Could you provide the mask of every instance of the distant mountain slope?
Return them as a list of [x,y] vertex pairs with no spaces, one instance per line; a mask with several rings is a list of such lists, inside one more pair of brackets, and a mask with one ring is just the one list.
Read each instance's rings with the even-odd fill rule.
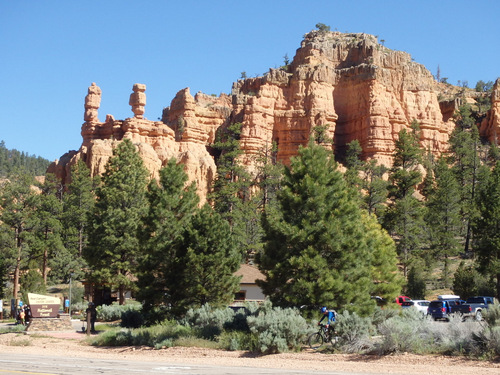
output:
[[50,161],[41,157],[33,155],[28,155],[27,153],[19,151],[15,149],[9,150],[6,146],[4,141],[0,141],[0,177],[6,177],[21,170],[25,171],[34,176],[44,176],[50,163]]

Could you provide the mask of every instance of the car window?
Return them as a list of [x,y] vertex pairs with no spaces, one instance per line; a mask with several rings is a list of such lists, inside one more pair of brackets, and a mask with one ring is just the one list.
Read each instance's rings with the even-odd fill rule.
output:
[[419,304],[417,305],[424,306],[429,306],[429,302],[427,301],[422,301],[417,303]]
[[440,301],[432,301],[431,303],[430,301],[429,307],[436,308],[441,308],[442,306],[442,302]]

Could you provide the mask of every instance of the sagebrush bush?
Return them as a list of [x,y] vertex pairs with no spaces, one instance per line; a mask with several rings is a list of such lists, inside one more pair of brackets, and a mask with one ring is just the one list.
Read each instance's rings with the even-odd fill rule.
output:
[[401,313],[401,310],[398,305],[398,308],[393,308],[389,307],[382,309],[381,307],[377,306],[372,316],[372,324],[375,328],[376,327],[383,322],[392,317],[397,316]]
[[141,310],[141,304],[137,303],[131,303],[123,305],[118,304],[114,303],[111,305],[101,305],[96,308],[97,314],[97,320],[101,321],[105,321],[107,322],[119,320],[122,318],[122,314],[126,311],[133,310]]
[[287,351],[293,349],[297,349],[304,340],[310,330],[309,326],[305,319],[301,316],[297,310],[289,308],[284,309],[277,307],[269,309],[267,305],[264,309],[259,311],[257,316],[248,316],[247,321],[251,332],[257,336],[257,344],[256,351],[263,353],[278,353]]
[[431,322],[430,318],[424,317],[418,311],[411,309],[405,309],[400,315],[394,316],[381,323],[377,326],[377,330],[382,337],[374,349],[378,354],[386,354],[402,352],[410,352],[418,354],[422,354],[428,352],[429,345],[432,345],[432,337],[429,333],[429,325]]
[[257,351],[257,335],[253,334],[249,332],[239,331],[223,331],[221,335],[217,338],[221,349],[229,350],[231,351],[240,350]]
[[233,322],[235,315],[235,311],[229,308],[221,309],[214,309],[208,304],[206,304],[197,309],[190,309],[182,321],[182,323],[186,324],[197,329],[201,337],[209,339],[213,339],[217,336],[220,335],[225,325]]
[[370,346],[370,333],[372,326],[370,318],[362,317],[355,313],[351,313],[347,310],[345,310],[336,316],[335,331],[339,341],[338,343],[342,350],[349,353],[353,353],[368,349]]
[[482,332],[484,327],[476,321],[468,320],[464,321],[461,315],[452,314],[449,319],[449,323],[444,323],[434,322],[430,327],[429,333],[432,337],[432,351],[442,354],[454,355],[467,354],[474,354],[479,352],[480,350],[477,339],[478,335]]
[[147,346],[154,347],[168,339],[174,340],[180,337],[192,336],[192,331],[189,327],[170,321],[166,321],[163,323],[155,326],[132,329],[121,328],[107,331],[97,337],[92,343],[93,345],[102,346],[139,346],[143,345]]
[[500,326],[500,304],[494,304],[496,305],[492,305],[487,309],[483,310],[483,317],[486,322],[490,327],[499,326]]

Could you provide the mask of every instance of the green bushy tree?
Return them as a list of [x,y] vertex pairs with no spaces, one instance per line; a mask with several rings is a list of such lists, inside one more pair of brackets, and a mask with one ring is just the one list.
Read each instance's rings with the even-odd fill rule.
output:
[[444,287],[447,288],[450,286],[450,273],[449,268],[450,258],[459,254],[459,242],[461,222],[460,217],[460,196],[457,182],[453,173],[446,163],[445,159],[441,158],[438,162],[435,169],[435,187],[429,195],[427,203],[427,210],[426,221],[430,236],[430,243],[434,256],[438,259],[442,259],[444,263],[443,273]]
[[120,305],[124,303],[125,289],[134,287],[134,283],[131,278],[136,269],[139,247],[139,242],[137,234],[140,223],[147,210],[147,203],[145,196],[148,172],[144,167],[142,160],[130,140],[124,139],[113,152],[113,157],[109,159],[102,180],[102,185],[96,190],[97,199],[92,215],[89,230],[89,245],[85,250],[84,255],[92,270],[89,276],[92,281],[99,283],[106,283],[118,288]]
[[150,182],[147,193],[148,211],[144,218],[140,233],[141,258],[139,263],[138,282],[138,298],[143,302],[146,311],[162,306],[168,306],[173,303],[171,290],[175,287],[179,275],[176,268],[177,260],[177,253],[182,243],[185,228],[191,225],[192,216],[196,213],[199,199],[196,193],[196,187],[194,183],[186,187],[187,176],[183,169],[182,165],[178,165],[175,159],[170,159],[165,167],[161,169],[159,181],[154,180]]
[[423,219],[424,211],[424,205],[414,195],[416,187],[421,181],[421,172],[417,169],[421,161],[422,152],[419,145],[418,128],[418,123],[414,121],[410,132],[405,129],[400,130],[394,153],[393,166],[390,171],[389,200],[388,206],[383,216],[383,224],[395,241],[405,277],[413,254],[421,248],[424,231],[424,223]]
[[241,262],[242,258],[235,245],[228,223],[208,205],[204,205],[192,218],[191,223],[184,231],[182,242],[177,253],[175,268],[177,272],[177,279],[174,287],[171,291],[173,302],[173,311],[179,315],[183,315],[190,307],[198,307],[208,303],[214,307],[227,306],[234,298],[235,293],[239,290],[239,282],[240,278],[234,275]]
[[37,222],[35,213],[39,204],[39,196],[32,187],[35,183],[34,179],[26,174],[21,174],[16,176],[12,176],[10,180],[1,182],[0,207],[1,250],[4,261],[4,267],[8,273],[13,273],[13,298],[18,298],[21,271],[27,268],[31,258],[31,252],[30,245]]
[[496,229],[500,227],[500,162],[497,163],[484,187],[480,189],[477,199],[477,205],[479,213],[473,222],[473,226],[477,244],[476,243],[475,250],[480,269],[490,277],[495,284],[496,297],[500,300],[500,232]]
[[298,156],[292,159],[290,167],[286,168],[281,190],[278,195],[278,206],[267,210],[264,217],[264,224],[266,245],[263,251],[257,258],[259,267],[266,276],[266,280],[259,283],[265,294],[269,296],[274,304],[280,306],[323,305],[339,308],[343,306],[366,312],[374,307],[370,295],[372,256],[367,244],[366,227],[363,222],[356,193],[348,188],[331,155],[322,147],[310,142],[308,147],[300,148]]

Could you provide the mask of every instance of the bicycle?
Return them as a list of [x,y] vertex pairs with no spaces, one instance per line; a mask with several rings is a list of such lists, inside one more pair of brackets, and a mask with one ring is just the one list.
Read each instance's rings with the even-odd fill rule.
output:
[[307,342],[311,349],[315,350],[321,347],[324,343],[330,343],[333,347],[337,341],[337,337],[331,336],[335,332],[330,332],[329,328],[325,324],[320,324],[318,331],[314,333],[309,336]]

